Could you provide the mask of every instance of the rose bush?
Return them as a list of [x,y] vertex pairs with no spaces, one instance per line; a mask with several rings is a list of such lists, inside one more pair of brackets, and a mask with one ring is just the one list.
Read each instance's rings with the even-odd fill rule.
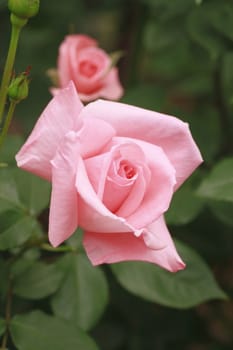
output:
[[[117,100],[123,95],[123,89],[119,80],[117,67],[112,67],[112,61],[110,56],[103,50],[97,47],[97,41],[85,35],[68,35],[61,44],[59,48],[58,63],[58,68],[57,72],[58,76],[58,82],[61,88],[66,87],[70,80],[73,80],[81,100],[86,102],[94,100],[100,97],[112,100]],[[57,89],[52,87],[51,91],[53,94],[57,94]]]
[[201,155],[192,137],[187,124],[174,117],[161,114],[125,104],[99,100],[84,107],[80,101],[73,82],[53,98],[40,117],[31,134],[16,156],[18,166],[43,178],[52,182],[52,188],[49,223],[49,240],[53,246],[57,246],[69,237],[79,225],[84,231],[84,246],[88,256],[94,265],[129,260],[141,260],[155,263],[171,271],[177,271],[185,266],[177,253],[165,223],[163,215],[167,210],[174,192],[202,161]]

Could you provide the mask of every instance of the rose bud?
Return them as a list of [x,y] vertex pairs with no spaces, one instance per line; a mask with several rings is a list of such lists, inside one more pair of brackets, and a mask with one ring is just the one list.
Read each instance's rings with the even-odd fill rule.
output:
[[8,96],[11,102],[12,101],[13,101],[17,103],[27,98],[28,94],[28,90],[29,81],[26,73],[23,73],[21,74],[12,80],[8,88]]
[[[61,44],[59,48],[57,74],[55,74],[54,70],[50,70],[49,74],[54,84],[54,78],[55,76],[58,83],[58,88],[65,88],[71,79],[74,83],[80,98],[82,101],[87,102],[94,100],[100,97],[111,100],[116,100],[120,99],[123,93],[123,89],[119,80],[118,74],[118,70],[115,66],[119,53],[116,55],[110,55],[97,46],[97,41],[85,35],[68,35]],[[51,88],[52,95],[54,95],[60,90],[56,88]]]
[[11,12],[17,17],[24,19],[28,19],[34,16],[38,13],[39,9],[40,1],[38,0],[8,0],[8,7]]

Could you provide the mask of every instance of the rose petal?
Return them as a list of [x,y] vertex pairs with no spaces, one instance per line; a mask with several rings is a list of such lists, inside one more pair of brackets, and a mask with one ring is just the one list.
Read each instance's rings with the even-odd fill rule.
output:
[[99,97],[100,97],[111,100],[119,100],[122,96],[124,92],[124,90],[120,82],[119,77],[118,69],[114,67],[115,68],[112,68],[110,72],[106,75],[106,79],[105,79],[103,88],[101,89],[99,93]]
[[82,124],[79,114],[83,106],[77,94],[74,84],[71,81],[70,84],[64,89],[59,92],[52,100],[45,109],[41,115],[29,137],[16,156],[17,165],[22,168],[46,179],[51,180],[51,166],[50,161],[55,155],[57,148],[67,132],[71,130],[78,130]]
[[93,265],[98,265],[104,263],[114,263],[122,261],[132,261],[136,260],[154,263],[172,272],[175,272],[184,268],[185,265],[179,256],[173,243],[163,218],[161,218],[149,228],[156,230],[156,234],[161,237],[161,241],[165,242],[166,246],[159,249],[150,249],[144,242],[141,237],[137,238],[131,233],[101,233],[85,232],[83,241],[86,252]]
[[115,135],[115,131],[112,126],[103,120],[95,119],[93,120],[87,119],[83,121],[83,125],[78,132],[80,143],[80,153],[83,159],[94,156],[97,154],[99,154],[102,149]]
[[116,213],[116,215],[126,218],[133,214],[138,208],[140,205],[142,201],[146,191],[146,187],[147,183],[142,170],[141,168],[138,172],[138,176],[133,185],[130,192],[125,200],[119,208]]
[[[145,242],[147,240],[147,243],[146,243],[149,247],[153,245],[153,234],[154,236],[155,242],[156,242],[158,238],[162,240],[164,244],[164,245],[169,246],[174,248],[174,244],[167,227],[163,216],[162,216],[157,220],[155,221],[151,224],[147,226],[145,231],[143,233],[143,237]],[[147,236],[147,231],[149,234],[148,241],[145,237]]]
[[76,187],[80,197],[79,202],[80,226],[86,230],[91,230],[92,232],[94,228],[98,232],[119,232],[132,231],[133,229],[128,225],[124,219],[115,215],[109,211],[99,198],[89,180],[85,166],[83,161],[80,157],[78,165],[76,180]]
[[113,126],[117,133],[117,136],[123,136],[146,141],[162,148],[176,170],[177,189],[184,181],[195,169],[202,161],[202,158],[198,148],[195,143],[190,132],[187,124],[174,117],[154,112],[140,108],[115,102],[105,101],[99,100],[88,105],[81,113],[84,118],[97,118],[105,120]]
[[61,44],[59,48],[58,61],[57,59],[58,71],[57,69],[58,74],[58,78],[60,87],[63,88],[69,83],[71,75],[71,68],[70,63],[68,58],[69,56],[69,47],[67,44],[67,38],[65,38],[65,39]]
[[97,42],[93,39],[85,35],[79,35],[73,34],[75,35],[70,35],[66,36],[64,40],[59,47],[58,64],[59,82],[61,87],[65,87],[68,83],[73,74],[71,73],[73,69],[75,72],[75,68],[77,56],[81,50],[87,47],[93,46],[97,46]]
[[[127,222],[135,228],[139,229],[153,222],[161,216],[165,212],[166,212],[170,204],[171,199],[173,195],[176,182],[176,172],[166,155],[161,148],[149,143],[135,139],[134,140],[124,137],[114,137],[111,143],[107,144],[106,149],[126,144],[133,143],[136,148],[138,147],[145,156],[143,171],[143,178],[147,179],[146,184],[146,190],[141,202],[137,201],[138,205],[132,213],[121,211],[115,213],[127,218]],[[130,197],[124,202],[124,207],[126,208],[131,206],[130,202],[134,197]],[[148,166],[150,173],[149,177],[146,170]]]
[[[112,156],[112,152],[108,152],[107,154],[103,154],[96,157],[89,158],[85,162],[87,173],[92,186],[96,193],[99,198],[110,211],[113,212],[117,209],[128,194],[130,190],[130,184],[128,185],[120,186],[111,180],[108,175],[110,166],[113,161]],[[110,193],[110,196],[106,196],[105,193]]]
[[101,88],[94,92],[92,92],[88,94],[83,93],[83,91],[78,91],[79,93],[80,99],[85,102],[88,102],[93,101],[99,98],[103,98],[111,100],[117,100],[121,98],[124,92],[124,90],[120,82],[117,68],[113,68],[106,76],[106,77],[103,82],[103,86]]
[[112,159],[111,151],[107,153],[98,155],[94,157],[89,158],[85,160],[85,167],[89,181],[90,181],[92,187],[99,198],[101,200],[102,200],[107,176]]
[[[73,77],[77,90],[84,94],[92,94],[93,92],[100,91],[103,84],[104,83],[103,78],[103,74],[108,68],[110,64],[110,57],[102,49],[94,47],[90,47],[80,51],[76,59],[75,65],[76,65]],[[95,73],[89,76],[87,75],[85,70],[82,65],[83,63],[88,66],[92,66],[96,69]]]
[[131,215],[127,217],[127,221],[132,225],[137,228],[145,227],[146,226],[160,217],[164,213],[166,212],[169,207],[174,192],[174,188],[176,184],[176,174],[175,170],[173,166],[170,162],[166,155],[161,148],[151,144],[144,142],[140,142],[139,144],[146,155],[148,167],[150,170],[151,175],[150,178],[150,182],[147,186],[147,190],[143,199],[136,211]]
[[72,36],[67,36],[67,45],[69,49],[69,53],[66,57],[69,61],[71,68],[71,76],[75,77],[77,73],[77,60],[81,52],[86,49],[91,48],[97,48],[98,44],[96,40],[88,36],[84,35],[70,35]]
[[[145,162],[145,156],[139,147],[131,141],[124,144],[113,146],[109,152],[105,152],[99,156],[90,158],[85,161],[88,176],[95,191],[106,207],[112,212],[116,212],[116,215],[124,217],[128,216],[134,212],[139,205],[145,193],[146,185],[149,181],[150,174],[148,174],[149,170],[143,162]],[[129,179],[119,175],[116,168],[122,161],[131,163],[135,168],[136,173],[135,177]]]
[[78,195],[75,186],[76,170],[77,168],[78,156],[80,149],[80,144],[79,139],[75,133],[76,132],[71,132],[66,135],[65,143],[64,141],[61,148],[57,151],[55,158],[51,161],[52,167],[52,189],[49,220],[49,239],[52,245],[56,247],[72,235],[72,234],[76,229],[78,225]]

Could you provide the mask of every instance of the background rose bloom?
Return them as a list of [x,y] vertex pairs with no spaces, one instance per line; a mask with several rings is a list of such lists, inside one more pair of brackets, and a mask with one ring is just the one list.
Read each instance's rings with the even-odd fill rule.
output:
[[171,271],[176,271],[185,267],[177,253],[165,223],[163,215],[167,210],[174,192],[202,161],[200,153],[192,138],[187,124],[173,117],[115,102],[97,101],[83,107],[72,82],[67,87],[54,97],[42,114],[28,139],[19,152],[16,157],[19,166],[52,182],[52,189],[49,224],[49,239],[53,246],[57,246],[69,237],[80,224],[84,231],[84,246],[89,257],[93,264],[110,263],[126,260],[141,260],[155,263]]
[[[68,35],[59,47],[58,64],[58,81],[61,88],[66,87],[70,80],[73,80],[81,100],[86,102],[94,100],[100,97],[112,100],[116,100],[120,99],[123,93],[123,89],[119,80],[118,74],[118,70],[116,67],[112,67],[112,61],[110,56],[103,50],[97,47],[97,41],[85,35]],[[51,91],[53,94],[57,94],[57,89],[52,87]]]

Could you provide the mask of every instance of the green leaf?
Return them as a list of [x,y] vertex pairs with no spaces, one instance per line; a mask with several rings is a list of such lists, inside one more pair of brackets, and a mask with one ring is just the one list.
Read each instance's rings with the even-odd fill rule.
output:
[[207,203],[211,210],[217,218],[225,224],[231,227],[233,227],[233,203],[229,202],[221,201],[209,201]]
[[[203,200],[201,199],[195,194],[192,183],[188,180],[174,195],[171,204],[167,213],[166,214],[166,220],[168,224],[177,225],[184,225],[192,221],[199,214],[203,207]],[[194,177],[196,177],[196,173],[195,175]]]
[[87,258],[82,254],[74,255],[76,254],[67,254],[64,261],[64,266],[66,270],[66,276],[61,287],[57,292],[52,299],[52,308],[55,314],[60,317],[68,320],[79,326],[83,329],[87,330],[94,326],[105,310],[108,299],[108,292],[107,283],[104,275],[100,268],[92,266]]
[[97,347],[93,340],[83,331],[79,329],[67,321],[61,320],[46,314],[40,311],[34,311],[28,314],[15,316],[11,321],[10,330],[13,341],[18,350],[40,350],[44,349],[55,350],[65,350],[63,349],[72,350],[97,350]]
[[39,214],[42,210],[48,206],[50,193],[50,183],[36,176],[26,172],[16,168],[15,175],[14,173],[18,194],[20,200],[28,210],[31,215],[35,215]]
[[147,300],[171,307],[184,309],[191,307],[212,299],[225,299],[226,297],[223,291],[218,286],[210,270],[198,254],[182,243],[177,242],[177,248],[184,261],[186,262],[187,266],[185,270],[175,273],[171,273],[160,268],[152,264],[140,262],[127,262],[115,264],[111,266],[113,272],[119,282],[126,290]]
[[0,169],[0,212],[11,208],[18,208],[23,209],[19,199],[16,187],[15,179],[14,178],[12,169],[8,168],[4,168],[6,169]]
[[50,185],[47,181],[43,180],[36,176],[17,168],[6,168],[0,170],[0,211],[12,208],[16,208],[21,210],[29,212],[29,214],[34,216],[39,214],[42,210],[48,206],[50,191]]
[[222,160],[216,164],[209,175],[204,180],[201,184],[196,193],[201,197],[209,199],[229,202],[233,202],[233,157]]
[[1,337],[4,333],[6,328],[6,324],[5,319],[1,318],[0,319],[0,335]]
[[40,252],[39,249],[35,248],[34,248],[26,251],[20,258],[21,259],[17,259],[11,267],[11,275],[12,279],[17,279],[15,278],[21,275],[26,271],[34,264],[36,260],[38,260],[40,256]]
[[14,248],[19,246],[24,243],[34,234],[40,229],[36,220],[29,216],[26,216],[19,212],[9,210],[0,214],[0,251]]
[[5,162],[9,164],[10,165],[16,165],[15,156],[17,152],[20,148],[23,143],[23,140],[21,136],[16,135],[12,135],[8,134],[6,139],[1,150],[0,156],[1,160],[1,162]]
[[190,125],[191,131],[194,138],[201,151],[205,163],[213,163],[213,161],[220,150],[222,140],[221,125],[220,127],[219,117],[215,109],[211,106],[207,107],[203,106],[195,109],[193,113],[188,113],[185,119]]
[[13,289],[14,294],[21,297],[31,299],[40,299],[48,296],[54,293],[58,288],[61,282],[64,275],[63,271],[57,268],[56,264],[47,264],[40,262],[34,262],[25,269],[23,269],[22,274],[17,274],[14,280]]

